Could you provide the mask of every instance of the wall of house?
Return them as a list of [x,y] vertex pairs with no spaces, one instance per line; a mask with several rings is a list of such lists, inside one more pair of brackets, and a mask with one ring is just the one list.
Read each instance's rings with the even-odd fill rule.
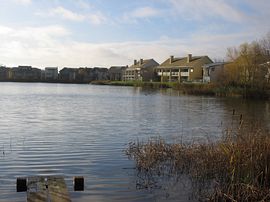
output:
[[141,70],[142,80],[143,81],[155,81],[157,80],[157,76],[155,72],[155,68],[159,65],[156,61],[152,60],[151,60],[145,64]]
[[210,67],[209,74],[210,72],[210,82],[214,82],[214,83],[219,81],[222,75],[223,75],[224,65],[217,65],[219,66]]
[[189,80],[192,81],[202,81],[203,77],[203,67],[202,67],[203,65],[213,63],[211,59],[208,57],[205,57],[201,58],[199,62],[193,67],[193,72],[190,72]]

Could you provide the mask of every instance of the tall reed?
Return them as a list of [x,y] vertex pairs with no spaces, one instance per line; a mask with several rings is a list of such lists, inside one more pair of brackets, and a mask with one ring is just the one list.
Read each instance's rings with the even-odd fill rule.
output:
[[170,174],[184,174],[188,175],[194,184],[194,191],[198,193],[200,200],[207,201],[270,201],[270,135],[268,131],[264,130],[257,125],[248,127],[248,126],[243,127],[241,119],[239,127],[231,129],[225,131],[221,139],[215,142],[186,144],[182,143],[175,143],[171,144],[167,143],[161,138],[152,139],[146,142],[131,142],[125,153],[131,158],[135,160],[137,170],[140,172],[148,173],[158,176],[163,174],[169,170]]

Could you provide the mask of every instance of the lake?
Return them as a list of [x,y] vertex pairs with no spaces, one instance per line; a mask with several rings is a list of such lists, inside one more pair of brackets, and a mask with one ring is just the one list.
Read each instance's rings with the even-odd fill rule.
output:
[[[238,117],[242,114],[246,124],[257,121],[265,127],[269,127],[270,119],[270,103],[266,101],[244,101],[240,99],[236,99],[181,95],[171,89],[163,90],[152,90],[139,88],[107,86],[64,84],[26,83],[0,83],[0,193],[0,201],[25,201],[26,193],[16,193],[16,177],[43,175],[61,175],[65,177],[72,200],[80,202],[85,201],[186,201],[189,197],[190,191],[180,184],[174,184],[166,183],[157,189],[138,189],[136,173],[134,169],[134,162],[128,159],[124,152],[129,142],[138,140],[145,141],[152,137],[161,137],[170,142],[203,140],[210,141],[219,138],[225,129],[238,122]],[[77,175],[85,177],[85,192],[72,192],[72,177]],[[235,108],[235,116],[231,115]]]

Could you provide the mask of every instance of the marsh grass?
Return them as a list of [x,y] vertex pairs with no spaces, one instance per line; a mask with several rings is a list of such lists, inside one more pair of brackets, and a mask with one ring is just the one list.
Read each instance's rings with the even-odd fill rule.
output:
[[188,175],[193,185],[193,190],[200,201],[270,201],[270,135],[268,131],[262,129],[258,124],[251,126],[247,126],[243,127],[243,123],[241,119],[239,126],[226,130],[220,140],[206,143],[200,143],[196,142],[187,144],[181,143],[166,143],[162,138],[151,139],[146,142],[131,142],[125,153],[132,159],[135,160],[136,168],[140,175],[152,179],[151,183],[154,185],[159,176],[169,175],[170,176]]

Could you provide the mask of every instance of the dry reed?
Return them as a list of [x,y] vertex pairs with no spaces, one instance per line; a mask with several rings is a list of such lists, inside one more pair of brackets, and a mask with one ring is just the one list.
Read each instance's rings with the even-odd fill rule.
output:
[[160,138],[152,139],[147,142],[136,142],[130,143],[126,153],[129,157],[135,160],[137,170],[141,173],[146,173],[157,176],[164,175],[164,173],[177,174],[187,174],[194,183],[194,191],[199,195],[199,199],[203,201],[270,201],[270,135],[268,131],[264,131],[256,126],[248,127],[243,127],[241,122],[239,128],[226,131],[220,140],[210,143],[197,143],[187,144],[179,143],[169,144]]

